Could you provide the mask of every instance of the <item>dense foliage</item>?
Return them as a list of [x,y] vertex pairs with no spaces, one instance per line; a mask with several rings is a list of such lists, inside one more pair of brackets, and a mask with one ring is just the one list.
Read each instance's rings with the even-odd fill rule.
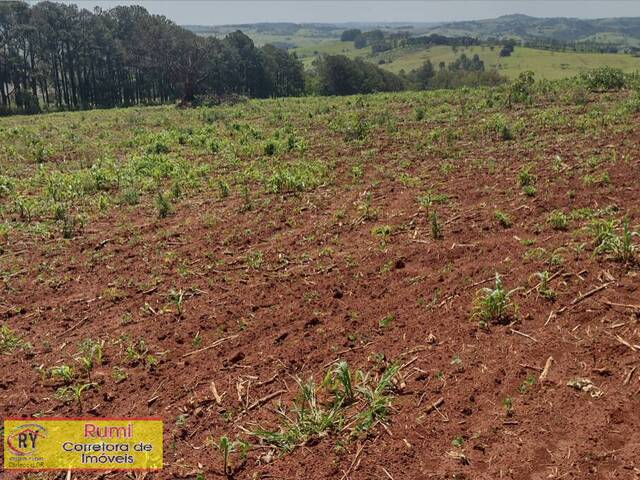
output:
[[456,46],[468,46],[479,45],[482,43],[478,39],[466,36],[455,36],[449,37],[437,34],[433,34],[422,36],[411,36],[410,32],[402,31],[398,32],[386,33],[378,29],[362,32],[358,29],[350,29],[344,31],[341,36],[341,41],[353,41],[355,48],[360,49],[367,47],[371,47],[372,54],[387,51],[395,48],[410,47],[429,47],[439,45]]
[[231,93],[257,97],[296,95],[303,91],[302,65],[296,57],[273,47],[256,48],[250,38],[238,31],[228,35],[222,40],[211,37],[199,37],[161,16],[149,14],[144,8],[137,6],[126,7],[120,6],[107,11],[97,9],[93,12],[71,5],[43,2],[31,7],[23,2],[0,2],[0,109],[5,112],[13,110],[29,113],[38,112],[44,106],[48,109],[72,109],[168,102],[179,98],[191,101],[198,94],[224,95]]
[[325,55],[314,62],[315,72],[309,79],[311,92],[323,95],[347,95],[359,93],[367,93],[403,90],[405,86],[401,78],[372,64],[359,59],[350,59],[342,55]]
[[415,90],[436,89],[446,89],[463,87],[494,86],[506,82],[506,79],[494,70],[485,71],[485,67],[484,63],[477,54],[470,58],[466,54],[462,54],[457,59],[448,65],[440,64],[437,72],[430,60],[427,60],[420,68],[413,70],[407,74],[402,76],[407,88]]

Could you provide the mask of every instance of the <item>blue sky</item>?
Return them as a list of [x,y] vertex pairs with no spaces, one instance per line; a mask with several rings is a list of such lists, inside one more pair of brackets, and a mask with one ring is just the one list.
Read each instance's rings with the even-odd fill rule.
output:
[[65,2],[76,3],[91,10],[96,4],[106,9],[119,5],[140,4],[152,13],[162,14],[180,24],[216,25],[234,23],[274,22],[278,21],[295,22],[316,22],[381,21],[418,22],[467,20],[494,17],[507,14],[520,13],[542,17],[555,17],[559,16],[589,18],[624,16],[640,16],[640,0],[442,0],[339,1],[335,0],[285,1],[256,0],[196,1],[191,0],[119,1],[82,0]]

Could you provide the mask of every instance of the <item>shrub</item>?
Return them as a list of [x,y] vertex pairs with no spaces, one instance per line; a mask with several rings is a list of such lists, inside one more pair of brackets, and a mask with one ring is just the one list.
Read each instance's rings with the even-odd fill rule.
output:
[[519,74],[519,77],[513,82],[509,88],[509,93],[507,97],[507,105],[511,106],[514,103],[532,104],[533,100],[533,89],[535,82],[535,76],[533,71],[526,71]]
[[601,67],[596,69],[584,72],[579,76],[589,90],[594,91],[621,90],[625,85],[625,80],[624,73],[618,69],[610,67]]

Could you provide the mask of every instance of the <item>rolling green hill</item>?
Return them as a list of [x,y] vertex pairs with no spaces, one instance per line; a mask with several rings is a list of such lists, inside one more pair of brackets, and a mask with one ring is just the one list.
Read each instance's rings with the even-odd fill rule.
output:
[[328,40],[337,40],[343,30],[356,27],[364,31],[378,29],[389,33],[402,31],[417,35],[436,33],[449,36],[470,36],[482,39],[493,38],[515,38],[523,41],[542,38],[565,42],[585,42],[594,41],[623,47],[627,46],[640,47],[640,17],[626,18],[583,19],[573,18],[538,18],[525,15],[515,14],[491,19],[442,23],[360,23],[326,24],[267,23],[215,26],[205,26],[189,25],[185,27],[199,34],[221,36],[238,29],[250,36],[258,43],[275,42],[290,42],[297,47],[308,46],[313,42]]
[[539,18],[523,15],[508,15],[493,19],[447,23],[429,29],[430,33],[436,33],[453,36],[466,35],[484,39],[492,37],[499,38],[511,37],[523,40],[538,38],[544,38],[567,42],[576,42],[596,40],[617,45],[640,45],[640,18],[617,18],[595,19],[560,18]]
[[577,19],[573,18],[539,18],[522,15],[509,15],[493,19],[440,24],[410,23],[374,23],[316,24],[270,23],[218,26],[186,26],[200,35],[223,36],[238,29],[250,36],[258,46],[270,43],[295,51],[302,60],[306,68],[311,68],[314,59],[323,54],[341,54],[353,58],[361,58],[396,73],[402,70],[410,71],[429,59],[437,67],[440,62],[450,63],[462,53],[472,56],[477,53],[488,68],[495,68],[508,78],[514,78],[522,71],[533,70],[539,78],[556,79],[572,76],[588,69],[604,66],[616,67],[626,72],[640,71],[640,58],[624,53],[585,53],[570,51],[557,51],[526,47],[517,47],[511,57],[499,57],[499,47],[481,46],[452,48],[448,46],[416,47],[405,47],[374,54],[370,47],[355,49],[353,42],[340,42],[340,34],[347,28],[358,28],[364,31],[379,29],[386,33],[409,32],[413,36],[426,35],[434,33],[449,36],[468,36],[482,39],[499,38],[515,38],[525,43],[545,39],[561,42],[592,42],[611,45],[620,48],[640,48],[640,18]]

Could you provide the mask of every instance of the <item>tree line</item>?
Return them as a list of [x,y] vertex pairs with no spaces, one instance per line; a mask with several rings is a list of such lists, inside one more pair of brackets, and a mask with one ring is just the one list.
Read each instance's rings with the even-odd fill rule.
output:
[[[75,6],[45,1],[32,6],[20,1],[0,2],[0,114],[113,107],[174,102],[178,100],[188,104],[215,102],[231,94],[258,98],[294,96],[306,94],[343,95],[414,89],[440,88],[501,83],[503,79],[494,72],[484,72],[484,66],[477,56],[470,59],[463,55],[448,66],[441,64],[438,72],[429,62],[418,69],[397,75],[359,59],[350,59],[342,55],[324,55],[315,60],[311,70],[305,73],[301,61],[292,53],[272,45],[257,48],[251,39],[240,31],[232,32],[222,39],[199,36],[179,26],[162,16],[152,15],[140,6],[119,6],[109,10],[97,9],[90,11]],[[385,36],[376,31],[365,34],[367,41],[385,39],[394,43],[406,40],[402,35]],[[444,37],[436,41],[449,41]]]
[[441,61],[437,68],[428,60],[420,67],[409,72],[392,73],[360,59],[350,59],[343,55],[328,55],[320,57],[314,61],[314,69],[306,75],[308,92],[323,95],[343,95],[408,90],[449,89],[454,88],[498,85],[508,81],[494,70],[485,70],[484,63],[476,53],[470,58],[466,54],[462,54],[448,65]]
[[256,47],[251,39],[239,31],[231,33],[223,39],[199,36],[179,26],[162,16],[150,14],[141,6],[119,6],[106,11],[98,8],[92,11],[65,4],[42,2],[31,7],[22,1],[0,2],[0,112],[36,113],[43,108],[50,110],[79,109],[161,103],[182,99],[191,102],[199,95],[217,95],[236,94],[259,97],[300,95],[304,90],[303,64],[294,55],[272,46]]
[[408,32],[404,31],[391,33],[386,33],[379,29],[363,32],[359,29],[347,29],[341,35],[341,41],[349,41],[353,42],[355,48],[360,49],[367,47],[371,47],[372,53],[378,53],[396,48],[409,47],[428,47],[441,45],[467,47],[481,44],[479,39],[467,36],[448,37],[440,34],[433,34],[421,36],[413,36]]

